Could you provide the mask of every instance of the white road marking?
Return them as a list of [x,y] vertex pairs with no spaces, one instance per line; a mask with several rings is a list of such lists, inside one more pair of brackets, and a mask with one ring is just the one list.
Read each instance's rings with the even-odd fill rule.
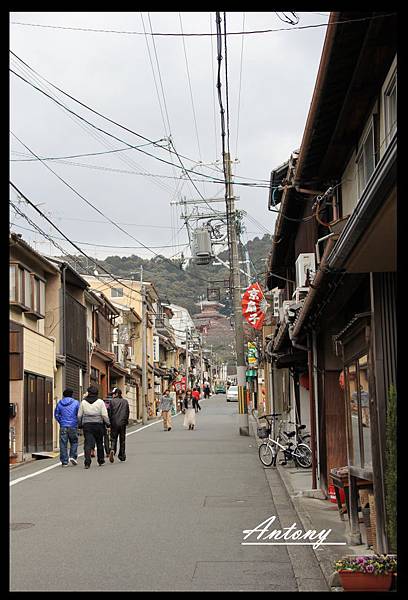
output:
[[[34,477],[40,474],[48,471],[57,467],[61,467],[61,462],[58,462],[52,465],[28,475],[15,479],[10,482],[10,487],[25,480],[29,478]],[[126,437],[141,431],[146,428],[158,423],[162,423],[161,418],[159,420],[144,426],[140,428],[130,432],[126,434]],[[84,452],[78,454],[78,458],[84,456]],[[174,418],[180,414],[182,413],[177,413]]]

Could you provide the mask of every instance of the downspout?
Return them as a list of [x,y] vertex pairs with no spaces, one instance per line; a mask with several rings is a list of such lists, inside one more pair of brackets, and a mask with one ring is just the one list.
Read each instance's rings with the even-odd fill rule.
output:
[[315,409],[315,396],[314,392],[313,369],[313,349],[309,335],[308,367],[309,381],[310,422],[311,426],[311,433],[312,467],[312,489],[317,489],[317,483],[316,472],[317,468],[316,451],[316,432]]
[[67,345],[66,336],[66,271],[67,265],[63,263],[62,270],[63,293],[62,304],[62,310],[63,316],[62,314],[63,324],[63,353],[65,360],[63,372],[63,390],[67,389],[66,388],[66,362],[67,358],[66,349]]

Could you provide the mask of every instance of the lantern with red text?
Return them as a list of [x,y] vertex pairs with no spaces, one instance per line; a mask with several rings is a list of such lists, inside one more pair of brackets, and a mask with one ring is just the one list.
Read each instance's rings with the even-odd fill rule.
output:
[[258,330],[262,328],[267,307],[267,302],[260,286],[258,283],[254,283],[246,289],[243,295],[241,305],[242,303],[242,309],[243,315],[249,324],[253,327]]

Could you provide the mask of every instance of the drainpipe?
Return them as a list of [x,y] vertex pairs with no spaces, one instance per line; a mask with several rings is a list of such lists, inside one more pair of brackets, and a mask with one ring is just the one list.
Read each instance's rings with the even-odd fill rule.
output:
[[63,372],[63,390],[67,389],[66,388],[66,358],[67,360],[66,349],[67,344],[66,341],[66,270],[67,266],[65,263],[62,267],[63,296],[62,301],[62,310],[63,316],[62,314],[63,324],[63,353],[65,360]]
[[312,489],[317,489],[316,468],[317,464],[316,455],[316,432],[315,409],[314,381],[313,378],[313,350],[310,338],[308,335],[309,339],[308,362],[309,384],[310,419],[311,429],[311,439],[312,461]]
[[[320,486],[320,458],[319,435],[319,416],[318,393],[317,363],[317,344],[316,333],[314,329],[312,332],[313,364],[313,383],[315,392],[314,396],[315,412],[314,418],[315,426],[317,431],[316,436],[316,453],[317,457],[316,466],[317,479]],[[324,388],[323,390],[323,398],[324,396]]]
[[[318,429],[318,408],[314,390],[317,390],[316,366],[314,361],[316,361],[316,354],[315,331],[312,335],[312,346],[310,343],[310,337],[308,340],[308,347],[298,343],[297,339],[293,335],[293,326],[289,326],[289,337],[293,347],[308,352],[309,391],[309,407],[311,430],[312,469],[312,489],[317,489],[317,480],[320,481],[319,460],[319,442],[317,433]],[[313,374],[314,372],[314,377],[312,380]]]

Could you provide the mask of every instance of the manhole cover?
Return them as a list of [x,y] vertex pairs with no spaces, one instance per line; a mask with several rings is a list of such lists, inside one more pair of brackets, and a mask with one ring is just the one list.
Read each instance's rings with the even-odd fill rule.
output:
[[10,525],[10,529],[13,530],[19,530],[29,528],[35,525],[33,524],[35,523],[11,523]]

